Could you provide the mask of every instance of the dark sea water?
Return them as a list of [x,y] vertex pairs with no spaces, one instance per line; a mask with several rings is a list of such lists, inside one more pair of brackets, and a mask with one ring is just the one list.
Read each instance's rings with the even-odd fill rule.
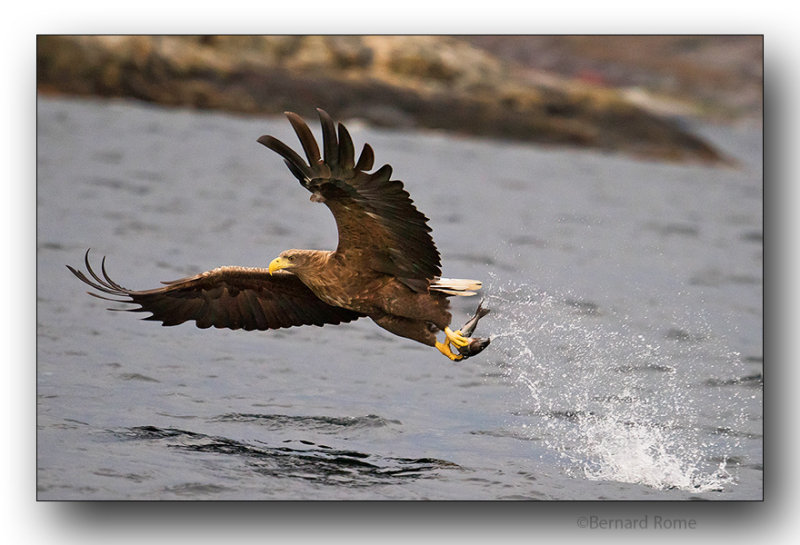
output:
[[[335,225],[327,207],[313,204],[276,155],[255,142],[259,135],[272,134],[299,148],[287,120],[155,108],[136,103],[38,99],[37,202],[37,482],[39,499],[518,499],[548,500],[761,499],[763,478],[763,281],[761,133],[756,128],[698,127],[699,131],[742,164],[738,169],[640,162],[623,156],[462,138],[445,133],[377,130],[352,120],[348,124],[358,149],[367,140],[376,151],[376,165],[390,163],[430,222],[446,276],[483,279],[486,304],[492,311],[476,332],[494,338],[485,353],[454,364],[431,348],[389,335],[366,319],[347,325],[262,332],[200,330],[189,324],[168,328],[136,319],[142,315],[108,312],[108,303],[91,297],[64,265],[82,266],[83,252],[90,246],[96,259],[106,254],[109,275],[127,288],[142,289],[221,265],[263,266],[285,248],[334,248]],[[469,317],[479,299],[462,297],[453,304],[458,323]]]

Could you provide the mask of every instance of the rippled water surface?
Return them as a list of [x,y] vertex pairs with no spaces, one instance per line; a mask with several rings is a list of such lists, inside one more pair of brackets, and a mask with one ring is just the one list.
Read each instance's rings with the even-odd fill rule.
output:
[[[38,495],[39,499],[758,499],[762,496],[762,196],[761,135],[757,129],[700,127],[701,132],[742,163],[739,169],[659,164],[592,152],[540,148],[426,132],[384,131],[349,122],[357,148],[369,140],[378,165],[389,162],[430,221],[447,276],[484,279],[486,305],[493,309],[476,332],[494,337],[484,354],[453,364],[431,348],[392,336],[365,319],[348,325],[263,332],[200,330],[189,324],[168,328],[135,319],[141,315],[108,312],[106,302],[91,298],[64,265],[80,265],[86,247],[107,258],[108,273],[126,287],[139,289],[222,265],[263,266],[285,248],[334,248],[337,234],[328,209],[312,203],[276,155],[254,141],[262,134],[273,134],[300,149],[285,118],[256,119],[149,107],[134,103],[40,99],[38,106]],[[464,298],[453,303],[458,323],[470,315],[478,301]]]

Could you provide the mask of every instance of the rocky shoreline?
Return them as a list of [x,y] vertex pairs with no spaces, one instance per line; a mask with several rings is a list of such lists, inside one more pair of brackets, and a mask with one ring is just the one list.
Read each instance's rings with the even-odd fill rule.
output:
[[579,146],[626,153],[649,159],[724,164],[730,161],[670,116],[652,112],[615,88],[568,79],[523,67],[457,37],[445,36],[39,36],[37,42],[37,85],[40,93],[133,98],[164,105],[191,107],[257,115],[275,114],[289,109],[310,116],[316,107],[323,107],[339,119],[358,118],[379,126],[432,128],[472,135],[547,144]]

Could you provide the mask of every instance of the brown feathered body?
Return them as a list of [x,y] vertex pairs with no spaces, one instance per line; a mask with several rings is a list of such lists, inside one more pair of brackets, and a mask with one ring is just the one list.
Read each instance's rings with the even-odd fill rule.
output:
[[352,267],[346,256],[336,252],[313,250],[287,250],[280,255],[291,259],[293,264],[289,270],[322,301],[332,306],[344,308],[369,317],[379,325],[393,333],[433,346],[436,340],[435,333],[449,325],[451,318],[447,296],[435,290],[431,291],[427,285],[424,291],[415,291],[405,283],[390,275],[369,269]]

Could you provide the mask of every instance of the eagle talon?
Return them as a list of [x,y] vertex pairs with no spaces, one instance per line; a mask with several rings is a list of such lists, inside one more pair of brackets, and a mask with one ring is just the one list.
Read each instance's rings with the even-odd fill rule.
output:
[[437,341],[434,346],[443,354],[453,361],[457,361],[461,360],[465,358],[465,356],[461,354],[457,354],[452,352],[449,342],[442,343]]
[[464,347],[469,345],[471,339],[465,337],[461,334],[460,330],[453,332],[449,327],[445,327],[444,331],[448,341],[450,342],[458,348]]

